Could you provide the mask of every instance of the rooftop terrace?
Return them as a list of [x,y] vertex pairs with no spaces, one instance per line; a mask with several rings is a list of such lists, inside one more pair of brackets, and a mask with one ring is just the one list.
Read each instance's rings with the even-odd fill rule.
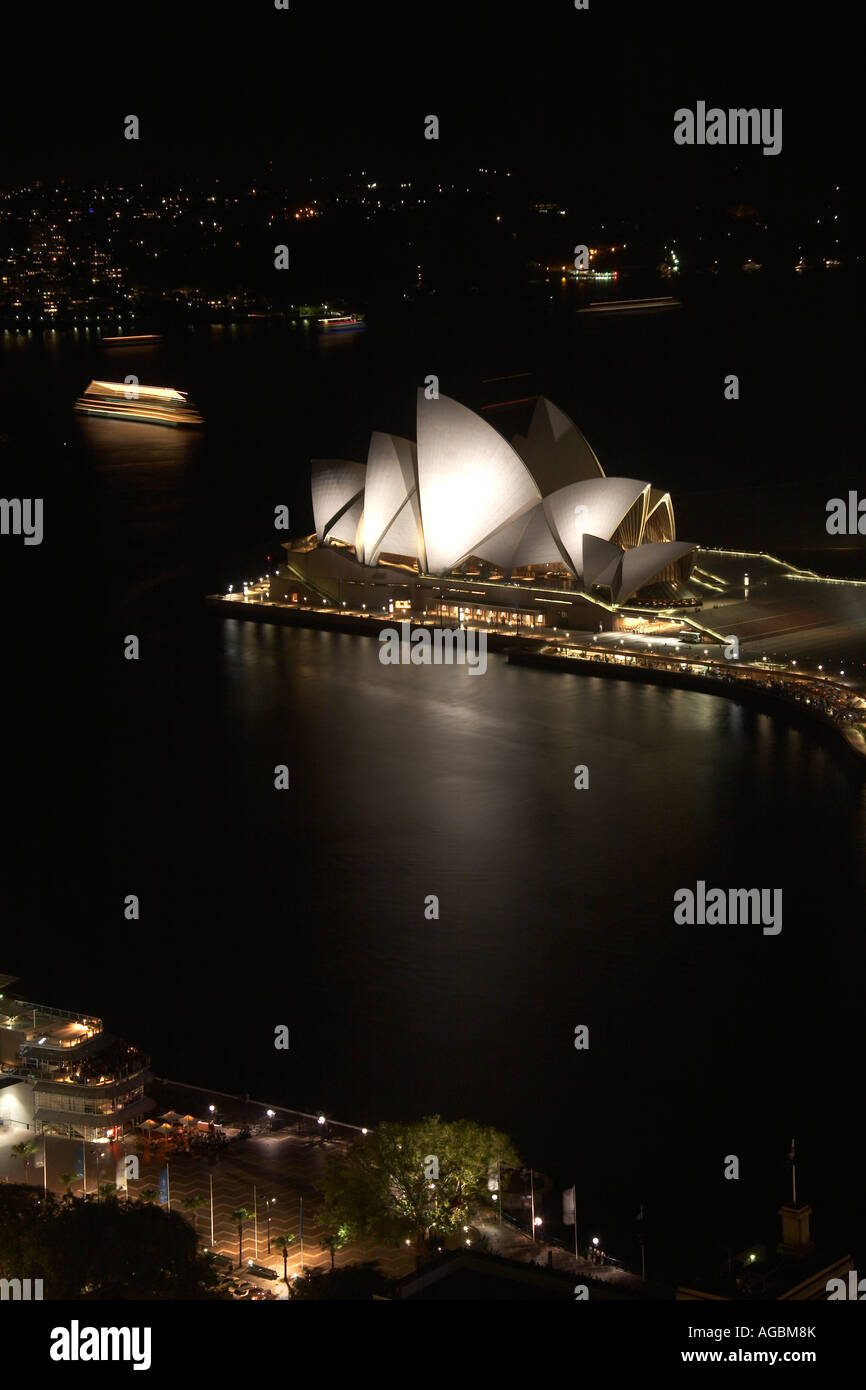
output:
[[99,1018],[62,1010],[15,998],[0,996],[0,1028],[24,1033],[26,1044],[39,1043],[48,1048],[68,1049],[77,1047],[102,1033],[103,1025]]

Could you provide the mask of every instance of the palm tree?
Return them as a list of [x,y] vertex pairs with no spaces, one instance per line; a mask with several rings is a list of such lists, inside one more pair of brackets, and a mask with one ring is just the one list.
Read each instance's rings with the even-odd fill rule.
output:
[[184,1209],[193,1213],[194,1230],[197,1236],[197,1211],[208,1204],[208,1198],[201,1194],[195,1194],[189,1197],[183,1198],[181,1204]]
[[59,1175],[59,1179],[64,1185],[65,1190],[64,1194],[64,1198],[71,1198],[72,1195],[70,1190],[72,1185],[80,1180],[80,1175],[76,1173],[64,1173]]
[[296,1237],[292,1234],[275,1237],[273,1243],[282,1253],[284,1264],[284,1281],[288,1286],[287,1267],[287,1259],[289,1247],[295,1242]]
[[117,1185],[113,1183],[105,1183],[99,1187],[98,1192],[101,1200],[108,1200],[116,1197],[118,1190]]
[[147,1203],[152,1203],[158,1200],[159,1194],[156,1188],[151,1186],[143,1189],[138,1195],[138,1200]]
[[24,1166],[24,1171],[25,1183],[29,1183],[29,1166],[30,1156],[34,1153],[36,1146],[33,1141],[24,1141],[12,1146],[10,1151],[22,1159]]
[[252,1213],[245,1207],[239,1207],[230,1213],[230,1219],[237,1224],[239,1240],[239,1270],[243,1265],[243,1253],[242,1249],[243,1235],[243,1224],[252,1217]]
[[320,1245],[329,1251],[331,1263],[330,1268],[333,1273],[335,1265],[335,1256],[336,1252],[347,1244],[350,1236],[350,1231],[348,1226],[344,1224],[339,1227],[336,1232],[326,1236],[321,1240]]

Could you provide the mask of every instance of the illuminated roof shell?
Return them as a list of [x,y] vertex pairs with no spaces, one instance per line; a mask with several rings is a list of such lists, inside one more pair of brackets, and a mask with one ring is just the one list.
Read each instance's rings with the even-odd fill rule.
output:
[[581,431],[561,409],[545,397],[539,397],[536,403],[527,436],[516,436],[512,443],[532,473],[544,497],[574,482],[605,476],[601,465]]
[[478,551],[479,546],[502,527],[536,505],[542,496],[529,470],[508,442],[480,416],[445,395],[431,400],[418,389],[417,418],[419,497],[429,573],[443,575],[468,556]]
[[620,587],[613,597],[618,604],[624,602],[669,565],[685,556],[694,549],[694,544],[687,542],[660,542],[646,544],[624,552]]
[[648,493],[650,485],[634,479],[605,477],[580,481],[563,488],[544,499],[544,509],[552,535],[568,558],[571,570],[577,575],[583,575],[583,536],[588,533],[609,542],[622,521],[644,493]]
[[[364,539],[363,562],[367,565],[375,564],[381,551],[419,556],[418,535],[420,523],[420,511],[417,504],[416,449],[412,441],[375,431],[371,436],[367,465],[364,499]],[[414,504],[406,507],[409,498],[414,499]]]
[[338,517],[363,493],[366,473],[365,465],[343,460],[312,460],[312,496],[315,530],[320,542],[325,540]]

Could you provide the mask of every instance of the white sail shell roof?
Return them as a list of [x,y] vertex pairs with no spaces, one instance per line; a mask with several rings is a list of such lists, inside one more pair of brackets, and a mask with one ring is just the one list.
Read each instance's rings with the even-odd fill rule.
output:
[[624,553],[618,546],[586,532],[583,537],[582,554],[583,581],[587,591],[597,584],[618,587],[621,580],[621,567]]
[[623,518],[650,485],[634,479],[605,477],[581,481],[561,489],[544,500],[544,509],[552,534],[562,548],[576,574],[583,575],[583,537],[586,532],[608,542]]
[[423,537],[417,505],[417,494],[413,493],[406,501],[376,547],[375,558],[370,562],[375,564],[380,554],[389,554],[405,556],[417,559],[423,563]]
[[622,603],[637,590],[645,585],[659,572],[694,549],[693,544],[688,542],[656,542],[642,545],[624,552],[621,584],[614,596],[616,603]]
[[566,413],[545,397],[538,397],[527,436],[516,436],[513,445],[532,473],[544,497],[574,482],[604,476],[604,470],[582,433]]
[[[380,551],[393,549],[393,545],[383,546],[383,539],[408,499],[416,491],[416,453],[414,444],[408,440],[381,432],[372,432],[368,454],[364,502],[364,564],[374,565]],[[411,549],[402,553],[417,555],[417,540],[413,540]]]
[[562,552],[551,531],[542,503],[529,513],[528,521],[514,555],[511,567],[518,568],[538,564],[563,562],[568,563],[567,558]]
[[467,556],[477,552],[480,544],[509,522],[538,503],[541,494],[526,465],[502,436],[478,415],[445,395],[429,401],[419,388],[417,429],[419,495],[429,573],[445,573]]
[[563,562],[564,558],[550,530],[541,502],[531,510],[507,525],[476,549],[475,554],[507,570],[533,565]]
[[535,516],[538,507],[529,512],[523,514],[515,520],[508,523],[485,541],[478,545],[475,552],[479,557],[506,570],[515,566],[514,557],[518,546],[527,528],[530,518]]
[[334,539],[339,540],[348,545],[357,546],[360,538],[363,533],[360,528],[363,515],[363,497],[359,496],[345,511],[341,512],[335,521],[329,525],[326,535],[329,540]]
[[336,517],[363,492],[366,472],[364,465],[346,460],[312,460],[312,498],[315,528],[319,542],[323,541]]

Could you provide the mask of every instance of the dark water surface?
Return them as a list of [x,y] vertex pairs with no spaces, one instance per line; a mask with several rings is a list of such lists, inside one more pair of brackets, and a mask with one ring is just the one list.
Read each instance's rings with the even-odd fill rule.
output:
[[[795,1134],[818,1237],[855,1249],[865,1226],[858,1125],[866,796],[818,737],[712,696],[511,668],[496,656],[482,678],[459,669],[381,667],[373,640],[219,620],[202,612],[201,595],[264,572],[273,506],[290,503],[295,532],[309,528],[309,456],[364,457],[370,428],[412,432],[414,383],[438,368],[443,389],[478,405],[482,378],[524,369],[581,422],[607,469],[684,490],[679,533],[709,543],[755,544],[758,522],[778,528],[786,458],[807,470],[821,414],[843,453],[845,363],[823,363],[814,399],[783,409],[789,361],[835,341],[822,312],[790,343],[767,304],[746,341],[732,318],[721,341],[695,313],[593,327],[593,338],[544,321],[522,335],[506,322],[478,329],[471,314],[416,330],[372,323],[366,338],[319,345],[301,330],[213,329],[139,353],[62,342],[11,346],[2,354],[6,494],[46,497],[46,540],[40,548],[7,549],[6,901],[3,968],[44,1001],[94,1011],[152,1053],[156,1072],[364,1123],[430,1113],[471,1116],[507,1130],[534,1166],[577,1189],[581,1240],[594,1228],[615,1255],[634,1261],[633,1216],[644,1201],[652,1218],[651,1261],[677,1274],[775,1228],[775,1208],[788,1192],[784,1153]],[[131,371],[147,382],[187,386],[209,422],[203,437],[68,417],[69,402],[91,375],[121,377]],[[673,892],[696,884],[784,889],[784,930],[674,925]],[[759,360],[759,340],[785,342],[783,366],[765,365],[772,405],[745,404],[746,424],[720,415],[715,392],[722,359]],[[824,480],[796,509],[797,544],[822,546]],[[732,449],[740,458],[722,527],[711,498]],[[125,634],[141,636],[142,660],[121,660]],[[140,895],[141,923],[123,922],[122,899]],[[735,491],[750,482],[746,454],[760,467],[750,505]],[[727,1154],[741,1157],[741,1182],[722,1181]],[[273,790],[274,764],[290,766],[291,791]],[[290,1053],[273,1051],[273,1028],[290,1026]],[[702,344],[711,358],[712,396],[696,363]],[[590,790],[573,790],[573,767],[589,765]],[[573,1049],[576,1025],[589,1025],[590,1051]],[[428,894],[440,898],[439,921],[424,919]]]

